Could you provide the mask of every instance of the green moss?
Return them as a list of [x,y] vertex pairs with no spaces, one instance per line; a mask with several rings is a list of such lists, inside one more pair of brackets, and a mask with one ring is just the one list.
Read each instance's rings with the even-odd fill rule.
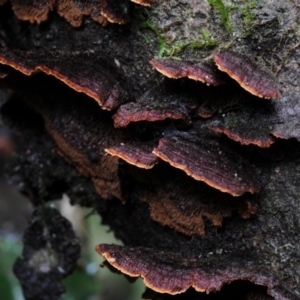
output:
[[[216,46],[217,42],[211,36],[208,30],[204,29],[201,30],[202,38],[198,40],[187,40],[171,41],[166,38],[165,33],[155,26],[151,20],[147,20],[140,24],[140,28],[148,30],[155,34],[158,39],[158,50],[157,57],[168,57],[173,56],[179,53],[188,46],[195,48],[212,47]],[[151,41],[151,40],[147,35],[143,35],[147,43]]]
[[221,21],[222,23],[229,32],[231,32],[233,31],[233,27],[231,23],[230,24],[229,15],[231,10],[239,8],[238,7],[238,5],[232,5],[234,4],[228,5],[224,4],[222,0],[207,0],[210,5],[215,9],[218,10],[221,16]]
[[249,0],[243,0],[244,4],[242,6],[241,10],[242,22],[244,29],[244,35],[250,35],[252,32],[253,28],[252,24],[254,19],[255,19],[256,15],[254,11],[254,10],[257,6],[258,2],[260,2],[260,0],[253,0],[247,1]]

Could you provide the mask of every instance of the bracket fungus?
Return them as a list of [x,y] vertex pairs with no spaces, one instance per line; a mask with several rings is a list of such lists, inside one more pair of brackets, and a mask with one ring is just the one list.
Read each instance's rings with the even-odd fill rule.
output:
[[187,78],[202,82],[206,84],[215,86],[219,85],[223,83],[222,76],[216,69],[216,68],[212,63],[204,62],[195,62],[185,61],[170,59],[154,59],[149,62],[155,69],[164,75],[170,78],[174,78],[174,79],[187,77]]
[[59,52],[47,52],[41,51],[37,52],[12,51],[8,49],[0,49],[0,63],[13,68],[28,76],[32,75],[39,71],[55,77],[69,86],[76,91],[84,93],[95,100],[101,106],[105,109],[109,110],[117,108],[121,103],[126,102],[128,96],[122,86],[124,80],[114,64],[109,62],[109,58],[99,57],[99,53],[88,52],[67,54],[63,54]]
[[182,95],[166,95],[160,91],[153,90],[146,93],[140,98],[135,102],[128,103],[121,106],[117,111],[113,117],[115,127],[120,128],[128,126],[130,123],[137,122],[146,121],[151,122],[162,121],[167,119],[178,120],[189,120],[189,112],[191,111],[191,107],[195,106],[195,103],[192,103],[194,99],[190,99],[186,96]]
[[259,97],[268,99],[273,98],[281,98],[277,85],[276,81],[272,74],[264,69],[260,66],[256,64],[253,60],[248,57],[244,55],[228,51],[222,51],[214,54],[213,57],[216,64],[220,70],[226,72],[229,76],[235,80],[246,90],[252,94]]
[[[258,285],[266,286],[268,294],[274,297],[275,300],[297,300],[298,296],[285,287],[275,276],[263,270],[261,265],[253,261],[249,261],[241,256],[216,258],[211,259],[183,258],[180,253],[172,253],[164,251],[157,251],[151,248],[135,247],[124,247],[115,245],[101,244],[96,246],[96,251],[114,267],[124,273],[130,276],[135,277],[141,276],[148,287],[160,293],[167,293],[173,295],[185,292],[188,288],[193,287],[196,291],[210,293],[220,291],[223,286],[236,280],[247,280]],[[247,268],[240,268],[240,260],[243,260]]]
[[254,193],[258,193],[260,189],[259,183],[255,177],[255,172],[249,164],[240,157],[235,155],[224,148],[216,141],[210,140],[208,134],[205,139],[205,134],[201,136],[179,134],[171,137],[165,137],[160,140],[158,146],[154,149],[153,153],[176,168],[183,170],[190,176],[197,180],[203,181],[209,185],[223,192],[229,193],[234,196],[238,196],[247,192]]
[[116,156],[124,160],[130,164],[134,165],[141,168],[149,169],[153,167],[154,165],[158,163],[158,158],[152,153],[154,146],[154,145],[143,143],[127,144],[123,144],[123,143],[118,146],[113,146],[109,148],[105,149],[105,151],[109,154],[113,156]]
[[[20,20],[39,24],[49,19],[49,12],[54,10],[68,21],[72,26],[77,27],[81,26],[83,21],[83,16],[90,16],[93,20],[102,24],[103,22],[103,17],[112,23],[123,24],[130,22],[129,11],[129,1],[127,0],[118,1],[110,0],[98,0],[94,1],[84,0],[10,0],[13,11]],[[149,6],[154,3],[155,0],[145,0],[139,1],[135,0],[134,2],[142,5]],[[5,4],[6,0],[0,0],[0,6]]]
[[[0,1],[0,88],[5,90],[5,104],[1,96],[0,121],[9,127],[18,140],[14,146],[15,155],[4,163],[5,177],[13,181],[37,208],[28,231],[36,234],[25,234],[24,258],[17,261],[15,270],[22,283],[24,293],[30,297],[33,276],[39,284],[43,278],[43,289],[34,289],[34,297],[44,300],[55,283],[55,296],[59,297],[63,291],[60,280],[72,270],[78,255],[78,245],[67,243],[75,240],[69,225],[54,211],[44,207],[45,202],[60,198],[63,193],[68,194],[72,203],[93,209],[124,243],[125,247],[101,244],[95,248],[112,266],[133,277],[142,276],[148,287],[163,295],[150,299],[189,299],[190,291],[198,299],[222,299],[227,287],[248,285],[250,298],[299,300],[300,284],[299,220],[300,210],[300,133],[299,128],[300,100],[300,47],[293,44],[299,31],[300,7],[293,7],[292,1],[270,1],[260,4],[262,13],[257,14],[252,28],[256,33],[246,37],[241,30],[242,5],[231,12],[236,37],[242,37],[228,43],[230,51],[211,49],[208,44],[196,49],[190,37],[201,40],[212,32],[221,50],[231,36],[224,30],[208,1],[171,1],[131,0],[146,7],[135,5],[126,0],[118,1],[108,0]],[[37,258],[45,256],[45,243],[56,245],[52,236],[42,236],[42,214],[45,210],[62,244],[62,259],[72,262],[70,268],[52,281],[52,266],[61,266],[60,252],[52,247],[53,260],[40,272],[36,273]],[[156,58],[157,51],[164,57],[167,46],[175,50],[178,57]],[[178,41],[185,45],[180,52],[176,47]],[[206,28],[208,32],[199,36],[200,28]],[[261,66],[254,62],[253,57],[260,58]],[[57,229],[58,224],[67,230],[63,233]],[[271,67],[276,75],[277,79],[266,69]],[[287,15],[292,20],[282,25]],[[102,26],[106,21],[117,24]],[[29,244],[40,246],[32,250]],[[260,98],[272,99],[263,102]]]

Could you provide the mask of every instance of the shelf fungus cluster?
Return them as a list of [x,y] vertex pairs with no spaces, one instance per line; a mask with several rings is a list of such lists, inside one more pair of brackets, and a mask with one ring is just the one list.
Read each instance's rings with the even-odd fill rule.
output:
[[[130,12],[129,1],[125,0],[120,1],[106,0],[98,0],[94,1],[84,0],[55,0],[37,1],[25,0],[27,1],[19,0],[1,0],[0,5],[10,2],[15,15],[21,20],[39,24],[48,20],[50,12],[54,11],[68,21],[72,26],[77,27],[82,26],[83,16],[90,16],[95,21],[101,24],[106,24],[108,22],[120,24],[127,24],[130,20]],[[133,2],[146,6],[150,6],[155,0],[130,0]]]
[[[15,143],[18,155],[5,167],[12,179],[26,178],[22,184],[34,205],[38,207],[33,217],[38,226],[31,225],[25,236],[25,247],[32,238],[30,230],[41,231],[40,217],[45,213],[68,229],[65,233],[53,231],[58,236],[57,241],[50,237],[50,245],[43,240],[38,248],[18,260],[14,269],[23,286],[25,295],[29,295],[28,284],[38,284],[55,267],[61,264],[60,255],[70,248],[72,267],[67,268],[66,275],[72,271],[78,250],[68,224],[58,217],[58,213],[43,207],[44,201],[57,199],[57,194],[68,193],[72,202],[94,208],[126,246],[99,244],[95,249],[110,265],[125,274],[134,277],[142,276],[146,286],[154,291],[150,299],[220,299],[237,287],[247,285],[239,299],[299,299],[300,273],[290,280],[290,274],[296,274],[300,267],[299,251],[295,241],[299,241],[300,189],[298,185],[300,178],[300,97],[296,92],[283,89],[272,74],[250,57],[252,52],[248,49],[249,55],[240,54],[237,47],[236,51],[220,50],[203,60],[188,59],[154,58],[141,34],[136,35],[139,25],[135,24],[135,30],[113,25],[102,27],[103,19],[120,24],[127,23],[130,15],[134,24],[136,15],[130,13],[129,1],[88,1],[84,0],[28,1],[9,0],[0,2],[10,14],[10,27],[0,27],[0,36],[4,44],[0,49],[0,88],[9,90],[6,102],[1,105],[1,118],[20,141]],[[67,28],[69,37],[80,36],[81,41],[67,37],[64,44],[56,40],[37,46],[34,35],[41,22],[45,22],[44,32]],[[47,249],[55,256],[55,261],[49,263],[48,273],[35,269],[35,256],[42,255]],[[46,292],[56,297],[63,292],[59,282],[51,293],[51,284],[49,280],[33,295],[41,300]],[[24,39],[29,39],[25,47],[22,39],[14,41],[14,30],[19,30],[24,20],[30,22],[24,31]],[[131,1],[146,6],[153,4],[153,0]],[[90,16],[95,22],[82,25],[84,16]],[[65,20],[50,12],[55,11],[70,23],[66,27]],[[83,45],[95,45],[90,49],[82,49]],[[141,44],[145,55],[136,50]],[[62,243],[61,248],[55,249],[58,240]],[[293,269],[288,273],[286,264]],[[37,283],[31,281],[36,274]],[[278,251],[282,253],[278,262]],[[73,240],[71,248],[68,239]]]

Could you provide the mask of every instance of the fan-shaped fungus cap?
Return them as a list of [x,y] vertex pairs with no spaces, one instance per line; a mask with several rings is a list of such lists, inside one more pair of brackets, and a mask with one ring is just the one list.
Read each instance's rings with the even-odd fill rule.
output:
[[216,64],[220,70],[225,72],[231,77],[237,81],[243,88],[252,94],[259,97],[264,98],[280,98],[281,96],[279,92],[277,84],[274,76],[253,61],[253,60],[246,56],[241,54],[228,51],[222,51],[214,54],[213,57]]
[[234,196],[238,196],[247,192],[256,193],[260,190],[259,185],[255,177],[253,168],[247,164],[245,166],[239,157],[235,157],[230,153],[221,147],[214,145],[209,145],[208,140],[196,140],[191,137],[187,138],[179,135],[178,136],[168,137],[160,139],[158,146],[154,149],[153,153],[176,168],[179,168],[197,180],[203,181],[209,185],[223,192],[227,192]]
[[133,2],[141,5],[148,6],[152,5],[155,1],[156,0],[130,0]]
[[119,128],[128,126],[131,122],[150,121],[148,122],[162,121],[166,119],[179,120],[183,120],[188,119],[189,115],[189,110],[187,106],[189,106],[184,103],[186,99],[177,95],[167,95],[160,93],[157,91],[151,91],[146,93],[139,99],[134,103],[128,103],[121,106],[113,117],[115,127]]
[[221,290],[223,286],[236,280],[246,280],[254,283],[258,285],[266,286],[268,294],[272,296],[277,300],[296,300],[300,298],[288,289],[272,274],[263,270],[263,266],[259,265],[254,261],[249,261],[241,255],[229,256],[231,255],[223,255],[222,257],[210,258],[185,258],[179,253],[164,251],[159,251],[152,248],[134,247],[124,247],[116,245],[101,244],[96,246],[96,251],[111,265],[123,273],[133,277],[141,276],[144,280],[146,286],[160,293],[176,294],[183,293],[192,286],[196,291],[209,293]]
[[171,170],[157,166],[149,176],[155,178],[155,182],[151,182],[151,191],[144,189],[137,192],[141,195],[141,200],[149,204],[151,218],[160,224],[174,229],[177,231],[189,236],[201,236],[205,234],[205,223],[204,219],[208,219],[212,225],[218,227],[222,226],[223,219],[231,216],[234,210],[245,219],[252,217],[256,212],[256,205],[251,202],[248,197],[243,197],[238,199],[230,195],[223,194],[219,191],[214,189],[203,183],[194,180],[178,170]]
[[172,59],[154,59],[149,62],[155,69],[164,75],[170,78],[174,78],[174,79],[187,77],[188,78],[205,83],[208,85],[212,85],[216,86],[222,84],[223,82],[220,74],[214,65],[209,63],[199,62],[184,61]]
[[28,0],[10,0],[14,12],[19,19],[23,21],[28,21],[31,23],[35,23],[35,22],[39,24],[42,22],[47,20],[49,12],[53,9],[55,4],[55,0],[40,0],[36,1]]
[[121,24],[125,24],[129,22],[130,20],[128,12],[129,10],[129,2],[127,1],[104,0],[103,0],[101,2],[101,13],[109,22],[114,23]]
[[225,134],[231,139],[246,145],[253,144],[263,148],[269,148],[276,140],[273,136],[283,139],[289,139],[294,138],[300,141],[299,121],[300,111],[300,101],[298,95],[289,95],[282,98],[282,101],[271,102],[259,103],[261,104],[255,103],[255,99],[245,99],[236,104],[235,109],[218,115],[206,123],[208,123],[208,128],[213,131]]
[[118,146],[115,146],[105,149],[106,152],[113,156],[116,156],[124,160],[130,164],[134,165],[140,168],[150,169],[151,168],[157,163],[158,163],[158,159],[152,152],[154,147],[153,143],[152,145],[146,143],[142,143],[126,144],[123,143]]
[[[88,0],[34,0],[36,1],[28,0],[10,0],[14,12],[19,19],[23,21],[35,22],[39,24],[48,19],[49,11],[54,10],[61,16],[65,18],[72,26],[77,27],[81,26],[84,16],[90,16],[93,20],[102,24],[104,18],[113,23],[124,24],[130,21],[129,12],[129,1],[125,0],[120,1],[110,0],[96,0],[92,1]],[[149,6],[155,1],[153,0],[133,0],[131,1],[142,5]],[[5,0],[0,0],[0,5],[2,5],[8,1]]]
[[101,53],[89,53],[89,52],[69,54],[63,54],[59,52],[45,52],[41,50],[29,52],[4,49],[0,49],[0,63],[11,67],[19,71],[28,76],[40,71],[53,76],[63,82],[76,91],[84,93],[97,101],[102,108],[109,110],[117,108],[121,104],[127,101],[127,93],[122,87],[123,77],[113,63],[109,63],[109,59],[105,57],[101,57]]

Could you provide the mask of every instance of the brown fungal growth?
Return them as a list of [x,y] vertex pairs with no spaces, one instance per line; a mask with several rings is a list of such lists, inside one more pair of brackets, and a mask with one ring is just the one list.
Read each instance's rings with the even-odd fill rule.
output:
[[74,166],[82,175],[91,179],[99,195],[105,199],[110,199],[114,197],[122,201],[124,200],[122,194],[119,176],[119,169],[118,158],[106,154],[105,149],[117,144],[126,142],[130,135],[120,131],[116,131],[114,127],[109,114],[99,108],[95,102],[90,100],[83,94],[74,91],[55,79],[41,74],[35,78],[22,76],[18,74],[21,78],[13,79],[13,82],[19,81],[23,83],[17,90],[22,96],[27,104],[39,113],[43,117],[46,129],[57,145],[59,154],[70,164]]
[[254,193],[258,193],[260,188],[251,166],[243,163],[243,161],[239,156],[235,157],[219,145],[214,144],[214,142],[210,143],[208,138],[204,141],[203,137],[197,137],[188,134],[184,134],[171,137],[167,137],[160,139],[158,146],[154,149],[153,153],[176,168],[178,168],[184,171],[195,179],[202,181],[215,188],[223,192],[229,193],[234,196],[238,196],[247,192]]
[[[230,195],[226,195],[210,187],[203,183],[195,181],[179,171],[174,171],[157,167],[151,175],[146,178],[149,185],[149,178],[155,178],[151,184],[151,191],[143,190],[139,192],[141,200],[149,204],[151,218],[160,224],[174,229],[179,232],[189,236],[203,236],[205,233],[205,218],[215,227],[221,227],[224,219],[232,216],[232,212],[235,211],[244,219],[248,219],[256,214],[256,205],[252,203],[249,198],[242,198],[238,200]],[[169,176],[163,176],[166,172]],[[142,179],[142,176],[137,177]]]
[[150,6],[156,1],[154,0],[132,0],[130,1],[144,6]]
[[224,134],[229,138],[244,145],[252,144],[262,148],[269,148],[276,140],[274,137],[282,139],[289,139],[294,138],[300,141],[299,121],[300,107],[300,102],[297,96],[290,95],[283,98],[282,101],[271,102],[267,102],[263,104],[259,103],[251,97],[250,98],[244,97],[243,100],[235,103],[234,109],[222,113],[216,116],[207,122],[207,127],[212,131]]
[[130,20],[128,13],[129,8],[128,1],[122,1],[106,0],[102,0],[101,3],[101,13],[109,22],[114,23],[121,24],[125,24],[129,22]]
[[6,49],[0,49],[0,64],[9,66],[29,76],[41,71],[47,74],[55,77],[76,91],[84,93],[95,100],[104,109],[109,110],[117,108],[121,104],[127,101],[127,94],[125,90],[122,86],[122,82],[124,82],[124,78],[119,72],[114,64],[109,62],[108,58],[100,57],[99,53],[91,53],[85,52],[70,54],[64,54],[52,52],[40,51],[29,52],[19,51],[13,51]]
[[35,23],[39,24],[42,22],[46,21],[48,18],[49,12],[53,9],[55,4],[55,0],[10,0],[14,12],[19,19],[23,21],[28,21],[31,23]]
[[74,0],[56,0],[56,9],[57,13],[68,21],[72,26],[77,27],[81,26],[82,25],[83,17],[91,14],[91,12],[98,9],[100,11],[100,4],[99,0],[97,4],[94,0],[93,3],[86,2],[88,1],[80,0],[75,2]]
[[154,59],[149,62],[155,69],[167,77],[176,79],[178,78],[182,78],[186,77],[198,81],[200,81],[206,84],[215,86],[219,85],[223,83],[222,77],[219,73],[214,65],[210,63],[204,62],[198,62],[184,61],[172,59]]
[[[84,16],[90,16],[95,21],[101,24],[105,24],[105,19],[112,23],[123,24],[130,22],[129,11],[129,1],[124,0],[120,1],[106,0],[98,0],[94,1],[84,0],[10,0],[14,12],[19,19],[23,21],[28,21],[31,23],[40,23],[48,20],[49,11],[55,10],[58,14],[64,18],[74,27],[81,27]],[[135,3],[147,6],[153,4],[154,0],[134,0]],[[0,0],[0,5],[4,4],[7,0]]]
[[128,103],[121,106],[113,117],[115,128],[127,127],[130,123],[135,122],[146,121],[151,122],[162,121],[166,119],[179,120],[185,120],[189,118],[189,108],[193,107],[192,100],[186,97],[177,95],[166,95],[155,90],[146,93],[139,99],[134,103]]
[[[225,135],[229,138],[244,145],[248,145],[253,144],[259,146],[257,147],[265,148],[269,148],[275,141],[275,139],[271,136],[262,132],[261,132],[260,136],[258,131],[255,137],[251,138],[251,133],[243,131],[241,132],[243,133],[237,132],[236,132],[227,128],[222,128],[224,127],[216,125],[212,125],[207,127],[209,128],[209,129],[217,133],[221,133]],[[240,126],[238,129],[242,129]],[[244,136],[248,134],[250,136]]]
[[154,165],[158,163],[158,159],[152,152],[155,144],[139,143],[134,143],[132,144],[122,144],[105,149],[108,154],[118,157],[124,160],[130,164],[134,165],[140,168],[149,169],[153,167]]
[[253,60],[246,56],[241,54],[228,51],[222,51],[214,54],[213,58],[216,64],[220,70],[226,72],[229,76],[235,80],[246,90],[252,94],[259,97],[268,99],[273,98],[281,99],[281,97],[276,81],[272,74],[271,74],[253,61]]
[[101,244],[96,246],[96,251],[111,265],[123,273],[132,277],[142,277],[146,286],[160,293],[167,293],[173,295],[185,292],[191,287],[200,292],[210,293],[220,291],[225,285],[237,280],[244,280],[249,281],[255,284],[267,287],[267,293],[275,298],[275,300],[297,300],[298,296],[285,287],[273,274],[266,271],[263,266],[253,260],[248,260],[241,255],[237,255],[233,257],[225,255],[221,257],[216,256],[213,258],[186,258],[180,253],[175,252],[159,251],[151,248],[135,247],[124,247],[115,245]]

